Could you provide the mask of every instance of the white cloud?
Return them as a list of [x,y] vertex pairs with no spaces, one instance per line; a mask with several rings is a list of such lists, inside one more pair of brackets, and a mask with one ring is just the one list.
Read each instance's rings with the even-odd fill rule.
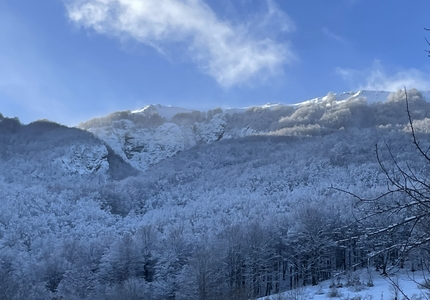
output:
[[[241,27],[220,19],[210,7],[201,0],[68,0],[67,8],[70,19],[80,26],[93,29],[98,33],[119,38],[130,38],[142,43],[153,47],[161,52],[176,52],[171,49],[185,47],[185,54],[206,73],[212,76],[221,86],[228,87],[246,82],[261,75],[272,76],[281,71],[283,65],[294,61],[294,56],[288,44],[276,42],[274,39],[257,37],[250,29],[257,26],[246,21]],[[269,27],[267,23],[276,21],[279,25],[276,29],[278,33],[294,29],[292,23],[286,14],[279,9],[273,1],[268,0],[268,10],[265,18],[261,19],[260,25]]]
[[380,61],[376,60],[370,69],[360,70],[337,68],[336,73],[342,77],[350,86],[353,90],[365,90],[396,91],[405,87],[409,89],[414,88],[423,91],[430,89],[430,83],[428,79],[430,75],[424,72],[414,68],[405,70],[400,70],[394,73],[388,74]]

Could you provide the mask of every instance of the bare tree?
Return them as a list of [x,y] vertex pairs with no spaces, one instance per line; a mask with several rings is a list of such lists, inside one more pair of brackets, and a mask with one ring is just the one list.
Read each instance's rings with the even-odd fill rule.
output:
[[[407,91],[404,89],[405,99],[410,131],[412,139],[412,143],[416,151],[416,158],[419,163],[415,162],[414,166],[407,162],[401,162],[397,160],[390,146],[386,145],[387,152],[391,161],[391,166],[387,166],[381,159],[381,152],[377,146],[376,151],[377,159],[383,173],[388,181],[388,191],[377,198],[370,201],[380,203],[382,199],[392,196],[394,201],[389,202],[378,208],[374,211],[380,214],[401,216],[401,218],[396,222],[369,234],[376,235],[391,232],[400,228],[406,229],[404,240],[398,244],[401,251],[405,254],[415,248],[427,245],[430,241],[430,237],[428,229],[428,224],[430,213],[430,178],[428,178],[428,168],[430,164],[429,147],[423,146],[423,142],[419,140],[418,135],[414,127]],[[364,203],[369,201],[361,199]],[[415,167],[420,166],[420,169]]]
[[[407,128],[410,133],[412,146],[415,152],[414,161],[407,161],[398,158],[391,146],[386,143],[383,148],[376,145],[375,151],[377,160],[387,183],[387,191],[372,199],[366,199],[350,192],[346,192],[358,200],[357,205],[365,214],[357,219],[356,223],[362,230],[362,234],[352,238],[368,244],[369,248],[368,259],[372,260],[382,268],[382,274],[387,275],[387,268],[389,263],[398,267],[402,267],[409,254],[413,251],[415,256],[419,252],[420,267],[424,270],[430,261],[429,249],[430,241],[430,179],[429,175],[430,169],[430,149],[428,137],[422,135],[415,129],[411,107],[411,102],[408,98],[408,92],[404,89],[404,96],[408,121]],[[397,284],[396,287],[404,297],[408,299]],[[413,265],[412,270],[416,269]]]
[[[430,56],[430,50],[425,50],[428,54],[429,58]],[[430,43],[426,37],[425,39],[426,41],[429,46],[430,46]],[[429,31],[430,31],[430,28],[424,28],[424,30]]]

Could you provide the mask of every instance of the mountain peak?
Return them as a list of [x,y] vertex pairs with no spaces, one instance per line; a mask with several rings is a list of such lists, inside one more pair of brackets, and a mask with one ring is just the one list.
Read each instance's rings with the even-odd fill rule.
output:
[[302,102],[300,102],[293,105],[297,106],[304,104],[330,102],[330,103],[335,102],[342,102],[362,98],[366,99],[367,103],[371,103],[382,102],[386,101],[391,92],[385,91],[358,90],[360,91],[351,91],[336,93],[330,92],[326,95],[322,97],[313,98],[313,99]]
[[150,115],[157,114],[163,118],[164,120],[168,121],[172,119],[172,117],[179,113],[189,113],[193,111],[188,109],[178,107],[170,106],[166,106],[158,104],[150,104],[140,109],[131,111],[132,114],[139,114]]

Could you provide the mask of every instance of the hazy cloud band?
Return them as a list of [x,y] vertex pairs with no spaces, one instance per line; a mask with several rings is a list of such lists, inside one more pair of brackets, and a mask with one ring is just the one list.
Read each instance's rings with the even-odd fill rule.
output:
[[428,79],[429,74],[417,69],[413,69],[401,70],[394,73],[387,73],[379,60],[375,60],[371,68],[370,69],[358,70],[343,68],[336,68],[336,73],[342,77],[353,89],[364,90],[387,91],[391,91],[393,92],[405,88],[416,88],[421,91],[428,90],[430,86]]

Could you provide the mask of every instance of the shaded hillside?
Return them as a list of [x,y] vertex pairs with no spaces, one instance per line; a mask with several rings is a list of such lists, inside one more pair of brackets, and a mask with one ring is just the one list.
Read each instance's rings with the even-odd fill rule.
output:
[[[136,172],[121,159],[108,150],[104,143],[88,132],[75,128],[71,128],[55,123],[47,121],[38,121],[25,125],[21,125],[18,119],[2,118],[0,124],[0,157],[2,164],[0,175],[4,176],[7,181],[27,181],[32,184],[33,180],[46,182],[65,179],[61,177],[69,177],[75,179],[103,181],[113,177],[123,177],[127,174],[132,174]],[[118,174],[113,174],[112,167],[117,170],[121,169]]]

